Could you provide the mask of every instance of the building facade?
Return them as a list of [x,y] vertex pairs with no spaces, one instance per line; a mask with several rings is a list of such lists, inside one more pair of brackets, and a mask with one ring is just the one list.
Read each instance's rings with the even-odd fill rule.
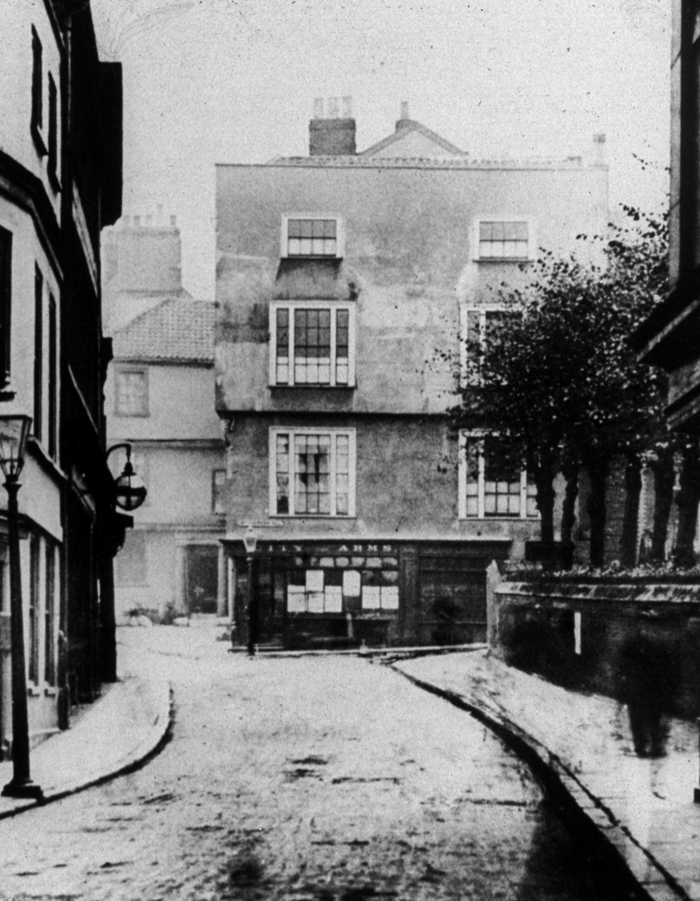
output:
[[671,427],[696,434],[700,433],[700,354],[698,350],[700,335],[700,164],[697,151],[700,128],[700,92],[697,75],[698,59],[697,33],[700,26],[700,12],[693,0],[672,0],[670,189],[669,232],[670,292],[633,336],[633,345],[646,362],[660,367],[669,373],[668,423]]
[[[500,315],[495,290],[502,282],[518,283],[541,245],[556,251],[570,249],[577,233],[600,233],[607,223],[607,168],[598,157],[526,163],[477,161],[409,117],[405,106],[392,134],[362,153],[355,150],[355,119],[317,116],[310,123],[310,156],[278,159],[266,165],[222,165],[217,168],[217,328],[216,339],[217,411],[226,426],[228,442],[226,547],[232,562],[232,603],[236,634],[246,639],[248,599],[253,597],[260,640],[291,644],[337,642],[440,644],[482,639],[485,626],[485,570],[493,558],[519,557],[539,529],[533,491],[525,473],[500,471],[490,435],[478,430],[452,434],[445,413],[453,402],[465,339],[476,340]],[[249,568],[242,539],[251,523],[260,538]]]
[[[112,323],[118,324],[113,333],[114,362],[110,369],[106,389],[109,445],[131,443],[133,464],[149,490],[145,503],[134,515],[134,525],[115,561],[115,587],[117,619],[123,621],[135,610],[157,620],[201,613],[225,615],[227,608],[226,569],[222,539],[224,535],[225,450],[221,426],[214,408],[214,303],[195,300],[182,288],[180,269],[180,234],[173,217],[126,217],[104,237],[105,303]],[[117,451],[110,460],[115,475],[122,468],[125,457]]]
[[[114,658],[109,592],[112,549],[126,525],[114,509],[111,475],[106,465],[103,384],[111,350],[102,337],[99,238],[101,228],[119,218],[121,203],[122,98],[120,64],[99,62],[88,5],[22,1],[2,6],[3,51],[0,55],[0,366],[0,414],[24,413],[34,419],[19,496],[30,737],[34,742],[67,724],[70,704],[95,697],[105,676],[103,662]],[[6,492],[0,491],[0,741],[4,755],[10,748],[10,664]]]

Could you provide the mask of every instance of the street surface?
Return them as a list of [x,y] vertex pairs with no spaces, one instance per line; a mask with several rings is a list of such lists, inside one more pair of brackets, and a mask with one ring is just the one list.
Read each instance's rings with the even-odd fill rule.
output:
[[132,901],[210,901],[270,899],[289,901],[362,901],[369,898],[606,901],[625,898],[599,860],[566,831],[525,766],[473,717],[422,691],[390,668],[354,657],[248,658],[227,653],[227,644],[214,641],[212,628],[201,627],[122,630],[122,657],[129,665],[148,665],[167,675],[174,685],[176,716],[172,741],[141,770],[110,783],[0,823],[0,899],[70,899]]

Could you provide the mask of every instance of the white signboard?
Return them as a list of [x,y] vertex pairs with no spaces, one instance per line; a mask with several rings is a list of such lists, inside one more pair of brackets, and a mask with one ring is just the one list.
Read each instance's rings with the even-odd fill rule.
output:
[[326,586],[325,591],[325,613],[342,613],[342,603],[343,595],[341,586]]
[[306,612],[306,594],[303,586],[299,586],[289,585],[287,595],[287,610],[291,613],[302,613]]
[[308,613],[324,613],[324,596],[323,592],[310,592],[307,594],[308,604]]
[[376,586],[363,586],[362,591],[362,609],[380,609],[380,588]]
[[399,594],[398,587],[395,586],[381,587],[381,609],[386,610],[398,610],[399,606]]
[[307,592],[323,592],[324,588],[324,574],[323,570],[306,570],[306,588]]
[[360,572],[353,570],[343,570],[343,584],[342,588],[344,596],[349,597],[359,597],[361,593],[361,577]]

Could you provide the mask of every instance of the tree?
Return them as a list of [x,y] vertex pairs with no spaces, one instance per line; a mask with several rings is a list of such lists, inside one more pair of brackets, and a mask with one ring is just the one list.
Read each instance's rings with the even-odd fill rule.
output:
[[[498,298],[506,312],[497,328],[488,329],[486,335],[467,335],[468,372],[460,387],[460,401],[452,413],[459,427],[479,421],[504,434],[513,452],[519,455],[536,485],[542,540],[554,540],[554,483],[557,473],[564,473],[567,482],[562,535],[571,536],[579,470],[585,466],[590,478],[591,563],[602,565],[606,516],[605,496],[608,470],[612,460],[622,456],[626,460],[628,488],[638,494],[642,455],[667,435],[663,417],[664,381],[660,373],[638,362],[626,341],[667,288],[667,225],[627,207],[624,226],[611,226],[607,238],[578,236],[590,261],[583,262],[575,255],[560,259],[550,252],[542,252],[538,261],[527,265],[528,281],[522,289],[503,285]],[[626,550],[628,559],[636,547],[636,522],[634,501],[627,516]]]

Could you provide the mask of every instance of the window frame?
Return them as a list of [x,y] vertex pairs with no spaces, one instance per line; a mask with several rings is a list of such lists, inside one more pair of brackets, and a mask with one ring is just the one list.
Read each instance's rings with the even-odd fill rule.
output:
[[59,169],[59,93],[53,74],[49,71],[48,76],[48,124],[47,147],[47,172],[50,184],[55,194],[61,191]]
[[[278,426],[269,428],[269,515],[274,518],[291,519],[350,519],[356,517],[356,432],[355,428],[287,427]],[[294,438],[299,435],[319,435],[332,437],[345,436],[348,440],[348,513],[337,513],[336,490],[337,485],[336,480],[337,475],[335,441],[331,440],[330,470],[329,474],[331,506],[331,511],[327,513],[296,512],[294,508],[295,496],[293,488],[296,471],[294,465]],[[289,503],[289,513],[277,513],[277,437],[284,434],[288,435],[290,452],[289,481],[288,497]]]
[[[534,218],[530,216],[482,215],[473,219],[472,234],[472,258],[475,262],[484,263],[521,263],[535,260],[537,247],[536,232],[536,224]],[[514,223],[521,222],[527,223],[528,231],[527,252],[525,256],[496,257],[488,256],[482,256],[480,252],[480,231],[482,223]]]
[[523,466],[520,471],[520,512],[516,514],[485,514],[485,472],[486,456],[483,450],[483,443],[478,452],[477,515],[467,515],[467,447],[470,440],[481,442],[488,437],[498,437],[500,433],[483,429],[462,429],[459,434],[458,483],[458,520],[468,522],[478,522],[486,520],[491,522],[506,521],[527,521],[534,522],[540,519],[539,510],[532,514],[528,514],[528,489],[532,483],[528,481],[527,470]]
[[[356,305],[353,301],[319,300],[301,301],[297,300],[270,301],[270,332],[269,383],[270,387],[310,388],[354,388],[356,383],[355,378]],[[299,310],[322,310],[327,309],[331,310],[330,380],[326,382],[295,382],[294,345],[295,312]],[[282,309],[287,309],[289,313],[288,363],[289,377],[286,382],[277,381],[277,312]],[[348,382],[337,382],[337,311],[348,311]]]
[[510,310],[505,304],[484,304],[462,303],[461,308],[460,372],[462,385],[481,386],[481,372],[470,373],[468,367],[469,356],[468,352],[469,336],[469,314],[478,313],[480,317],[479,328],[479,346],[483,350],[486,339],[487,314],[492,313],[511,313],[515,315],[523,315],[517,310]]
[[[212,469],[211,484],[211,511],[214,516],[222,516],[226,515],[226,469],[222,467]],[[222,477],[220,486],[217,482],[217,477]],[[220,505],[221,509],[217,509]]]
[[30,129],[36,150],[40,158],[46,156],[48,152],[43,134],[44,120],[44,76],[43,45],[36,29],[32,24],[31,32],[32,36],[32,69]]
[[[326,213],[318,212],[300,212],[282,213],[281,218],[280,245],[280,255],[281,259],[302,260],[334,260],[343,259],[345,254],[345,231],[343,218],[336,213]],[[336,254],[289,254],[288,237],[289,224],[293,220],[334,220],[336,224]]]
[[40,267],[35,264],[34,292],[34,355],[33,378],[33,434],[35,439],[41,443],[43,439],[44,412],[44,279]]
[[13,233],[0,226],[0,389],[6,389],[10,385],[11,371],[11,334],[12,312],[12,271],[13,249]]
[[[150,398],[149,369],[147,366],[132,365],[120,365],[115,367],[114,378],[114,415],[121,417],[150,417],[150,407],[149,402]],[[119,380],[121,376],[128,374],[139,374],[143,376],[145,389],[143,407],[140,411],[136,412],[122,409],[120,405]]]

